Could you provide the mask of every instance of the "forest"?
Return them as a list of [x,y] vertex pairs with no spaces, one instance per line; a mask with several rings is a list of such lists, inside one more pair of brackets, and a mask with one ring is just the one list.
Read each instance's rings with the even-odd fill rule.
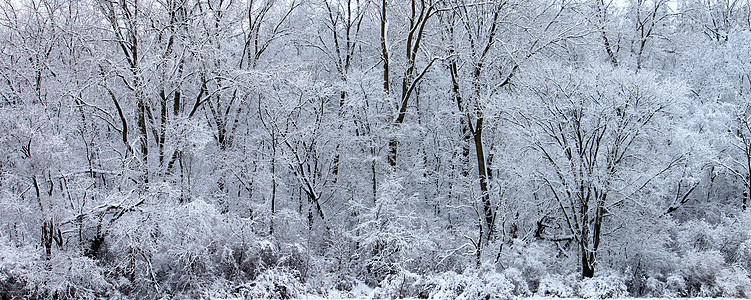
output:
[[535,296],[597,298],[648,297],[751,297],[751,104],[751,0],[0,0],[0,298],[5,299],[383,298],[512,299]]

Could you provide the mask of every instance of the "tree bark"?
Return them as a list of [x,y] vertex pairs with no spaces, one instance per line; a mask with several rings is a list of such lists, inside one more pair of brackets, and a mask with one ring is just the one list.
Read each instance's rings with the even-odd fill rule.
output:
[[610,42],[607,36],[605,28],[607,20],[607,10],[604,3],[604,0],[596,0],[596,7],[600,23],[599,28],[600,34],[603,41],[603,44],[608,55],[610,61],[613,66],[617,67],[619,63],[618,62],[616,55],[613,50]]
[[486,161],[483,144],[482,137],[483,126],[484,118],[479,117],[473,131],[473,139],[475,146],[475,150],[477,162],[479,179],[480,180],[481,200],[483,208],[484,222],[487,229],[485,233],[486,237],[486,241],[488,241],[492,235],[494,224],[494,214],[490,198],[488,178],[488,169],[486,165]]

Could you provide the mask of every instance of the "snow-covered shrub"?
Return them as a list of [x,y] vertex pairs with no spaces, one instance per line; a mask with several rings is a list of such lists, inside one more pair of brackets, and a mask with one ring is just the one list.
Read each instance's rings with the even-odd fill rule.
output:
[[13,296],[22,297],[26,291],[24,290],[26,285],[25,278],[33,272],[36,266],[36,259],[38,259],[38,251],[30,247],[18,248],[13,246],[4,238],[0,236],[0,291],[9,296]]
[[[626,280],[626,284],[630,295],[636,297],[653,295],[658,296],[663,293],[658,282],[664,283],[665,275],[674,271],[679,256],[670,248],[670,244],[673,240],[671,234],[664,229],[676,227],[674,220],[666,218],[652,218],[646,215],[642,215],[641,211],[633,211],[633,217],[639,221],[633,223],[613,238],[625,255],[602,255],[602,265],[608,265],[610,269],[622,270]],[[638,243],[632,241],[639,241]]]
[[103,269],[96,265],[95,261],[90,258],[63,252],[55,253],[48,259],[37,249],[29,247],[19,248],[0,242],[0,266],[0,287],[5,294],[26,298],[86,299],[91,299],[114,296],[117,294],[110,283],[105,280]]
[[692,296],[715,296],[718,292],[714,287],[715,283],[715,279],[719,273],[723,268],[725,262],[721,253],[716,250],[708,250],[710,251],[689,252],[683,257],[682,262],[681,272],[686,281],[686,292]]
[[737,250],[736,255],[735,254],[736,259],[743,267],[748,268],[746,269],[751,268],[751,239],[748,239],[741,244]]
[[503,275],[504,275],[506,279],[512,283],[514,288],[512,294],[518,296],[529,296],[532,294],[530,290],[529,286],[525,277],[520,270],[512,267],[507,269],[503,271]]
[[467,283],[463,283],[463,276],[452,271],[448,271],[443,273],[431,275],[428,279],[425,286],[427,295],[431,298],[436,299],[443,299],[456,298],[464,289]]
[[389,274],[381,281],[378,287],[374,289],[374,297],[380,299],[389,299],[410,297],[414,297],[420,292],[418,287],[421,286],[422,281],[420,275],[407,271],[403,270],[395,274]]
[[665,294],[665,290],[666,284],[662,281],[657,278],[649,276],[646,280],[643,291],[642,292],[643,296],[652,297],[660,297]]
[[[513,295],[519,296],[519,294],[514,294],[515,291],[522,291],[524,295],[528,295],[529,291],[523,279],[516,273],[517,276],[513,279],[509,279],[506,273],[498,273],[492,270],[490,271],[481,272],[480,278],[484,284],[484,287],[481,294],[483,299],[508,299]],[[474,298],[465,298],[468,299],[476,299]]]
[[540,281],[537,291],[536,295],[546,297],[555,297],[566,298],[574,296],[575,277],[579,275],[575,274],[566,277],[561,275],[555,274],[546,274]]
[[477,273],[469,274],[471,273],[458,274],[451,272],[446,272],[432,278],[431,279],[432,286],[434,286],[430,294],[430,299],[456,299],[463,295],[465,297],[468,295],[479,294],[481,289],[482,284],[481,279],[477,277]]
[[502,273],[498,273],[493,269],[486,266],[479,271],[475,270],[468,270],[464,273],[460,274],[450,271],[434,275],[429,277],[425,285],[427,293],[418,296],[426,296],[432,299],[508,299],[514,295],[515,284]]
[[494,272],[488,272],[476,277],[471,275],[466,277],[467,281],[466,282],[467,284],[463,291],[455,299],[465,299],[469,300],[476,299],[507,299],[513,294],[514,285],[502,274]]
[[300,281],[299,275],[295,271],[282,267],[267,270],[262,273],[247,287],[246,296],[252,299],[289,299],[298,297],[305,291],[304,286]]
[[685,279],[681,275],[677,274],[673,274],[668,276],[666,280],[663,296],[670,297],[682,297],[687,295],[687,287]]
[[281,267],[300,276],[307,270],[304,261],[305,251],[300,244],[284,244],[270,238],[262,238],[255,233],[252,221],[222,214],[211,201],[195,199],[191,202],[167,206],[160,210],[141,215],[135,213],[121,218],[116,228],[109,236],[108,254],[102,262],[122,274],[116,281],[118,289],[129,297],[148,298],[178,295],[195,298],[208,293],[219,295],[232,292],[232,287],[240,283],[251,282],[261,276],[271,276],[263,272]]
[[326,281],[312,282],[309,278],[306,282],[307,294],[316,295],[328,299],[372,298],[374,289],[366,285],[365,283],[354,278],[347,278],[347,276],[343,276],[344,278],[329,280]]
[[727,268],[722,270],[716,278],[716,285],[722,297],[742,298],[746,298],[751,295],[751,280],[747,271],[739,266],[729,269]]
[[735,225],[730,228],[737,228],[739,232],[738,235],[744,238],[740,243],[735,251],[735,253],[732,257],[734,261],[731,262],[739,265],[747,270],[751,270],[751,210],[748,210],[739,216],[737,224],[733,224]]
[[438,259],[438,248],[441,242],[439,234],[440,230],[435,230],[433,220],[426,221],[425,216],[415,214],[423,203],[415,196],[406,195],[406,188],[402,186],[400,178],[392,177],[385,181],[379,191],[379,198],[375,205],[371,207],[367,203],[358,202],[352,204],[360,211],[358,223],[354,231],[358,232],[355,240],[359,243],[358,258],[360,262],[360,272],[366,283],[373,285],[377,284],[381,285],[390,275],[392,281],[395,274],[401,274],[408,270],[417,272],[428,273]]
[[[516,292],[522,295],[528,294],[532,291],[537,290],[539,282],[546,274],[551,273],[550,267],[553,263],[555,256],[556,250],[549,244],[537,242],[527,243],[521,240],[514,240],[510,250],[505,255],[503,259],[504,265],[510,267],[507,270],[515,269],[519,271],[518,277],[516,274],[507,274],[510,278],[523,278],[526,283],[526,291],[521,290]],[[524,286],[517,286],[524,289]],[[513,273],[517,271],[510,271]]]
[[612,273],[607,274],[585,279],[578,283],[578,293],[580,297],[587,298],[621,298],[628,295],[627,287],[625,284],[625,280],[622,276]]
[[[719,216],[711,221],[703,220],[690,220],[674,227],[670,246],[676,257],[670,265],[670,269],[658,273],[671,274],[665,281],[663,296],[675,297],[680,296],[706,296],[704,297],[747,295],[745,285],[748,279],[746,271],[751,264],[751,241],[748,227],[751,223],[748,212],[733,216]],[[666,261],[660,260],[650,259],[650,261]]]
[[104,278],[104,269],[98,266],[95,261],[90,258],[66,253],[59,253],[50,260],[51,268],[45,275],[46,278],[34,278],[28,282],[38,287],[43,286],[57,294],[67,293],[73,298],[98,298],[109,294],[111,286]]

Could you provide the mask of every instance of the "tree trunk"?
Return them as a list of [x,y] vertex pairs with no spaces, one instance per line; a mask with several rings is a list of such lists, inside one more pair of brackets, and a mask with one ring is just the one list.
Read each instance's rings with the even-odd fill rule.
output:
[[275,135],[272,131],[271,141],[272,153],[271,162],[272,184],[271,208],[270,229],[270,235],[273,235],[274,229],[274,221],[276,209],[276,195],[277,191],[276,174],[276,167],[275,169],[276,161],[276,142]]
[[[134,65],[132,69],[133,76],[135,77],[134,81],[135,95],[137,103],[136,108],[136,112],[138,131],[139,135],[137,139],[140,147],[142,173],[140,182],[146,184],[149,182],[148,145],[148,138],[146,120],[146,109],[145,96],[142,90],[142,85],[138,67]],[[137,50],[133,49],[134,53]]]
[[383,65],[383,90],[387,97],[390,93],[389,78],[389,57],[387,45],[387,0],[382,0],[381,7],[380,34],[381,42],[381,46]]
[[589,278],[593,277],[594,273],[594,268],[592,260],[590,255],[589,238],[589,223],[588,204],[583,198],[583,192],[580,188],[579,194],[579,200],[581,204],[580,208],[580,218],[579,223],[581,227],[580,230],[580,239],[579,243],[581,253],[582,265],[582,278]]
[[592,278],[594,275],[594,265],[593,265],[591,260],[590,259],[590,254],[588,250],[583,249],[581,255],[582,253],[582,278]]
[[478,173],[480,181],[481,199],[483,208],[484,220],[487,230],[485,233],[487,242],[490,238],[492,236],[494,224],[494,216],[489,192],[487,168],[483,145],[482,136],[483,124],[484,118],[478,118],[475,129],[473,133],[478,169]]
[[[470,169],[469,164],[469,160],[470,150],[469,146],[471,139],[468,121],[468,119],[461,115],[459,120],[461,131],[461,154],[460,158],[462,163],[461,175],[465,178],[469,177],[469,173]],[[458,80],[458,69],[456,60],[453,58],[449,65],[449,69],[452,82],[452,94],[453,102],[455,102],[460,113],[464,113],[463,101]],[[453,56],[454,52],[452,49],[451,53]]]
[[608,55],[610,61],[613,66],[618,67],[618,61],[616,55],[613,50],[609,40],[607,36],[605,28],[607,20],[607,11],[603,0],[596,0],[596,6],[599,19],[600,22],[599,26],[601,38],[603,39],[603,44],[605,48]]

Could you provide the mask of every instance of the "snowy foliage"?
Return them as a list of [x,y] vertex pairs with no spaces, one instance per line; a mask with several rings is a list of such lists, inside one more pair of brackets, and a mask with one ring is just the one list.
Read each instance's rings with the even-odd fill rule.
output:
[[248,287],[246,292],[241,295],[255,299],[261,298],[268,299],[287,299],[300,297],[302,291],[304,291],[304,287],[299,280],[299,275],[295,276],[292,272],[284,268],[273,268],[265,271],[257,277],[255,281],[251,283],[249,289]]
[[[538,287],[536,295],[547,297],[552,297],[567,298],[575,296],[575,286],[576,278],[569,278],[572,276],[565,276],[557,274],[546,274],[541,280]],[[576,277],[575,273],[573,276]]]
[[0,298],[58,299],[351,298],[512,299],[528,297],[595,298],[646,297],[751,297],[751,1],[694,1],[431,0],[417,1],[309,0],[6,0],[0,2]]
[[375,298],[393,298],[416,297],[434,299],[510,299],[514,294],[514,283],[504,275],[486,267],[480,270],[466,270],[465,273],[459,274],[451,271],[432,275],[427,277],[422,277],[415,274],[399,274],[387,277],[374,292]]
[[104,297],[113,297],[120,295],[106,279],[104,269],[96,264],[91,258],[79,256],[74,253],[58,253],[47,260],[40,260],[41,252],[30,247],[22,248],[17,248],[10,245],[6,239],[0,245],[0,287],[5,295],[22,298],[27,297],[94,299]]
[[598,298],[602,299],[607,298],[622,298],[628,296],[627,288],[625,284],[625,280],[620,276],[615,274],[607,274],[604,276],[601,275],[593,278],[586,278],[578,283],[578,296],[585,298]]

